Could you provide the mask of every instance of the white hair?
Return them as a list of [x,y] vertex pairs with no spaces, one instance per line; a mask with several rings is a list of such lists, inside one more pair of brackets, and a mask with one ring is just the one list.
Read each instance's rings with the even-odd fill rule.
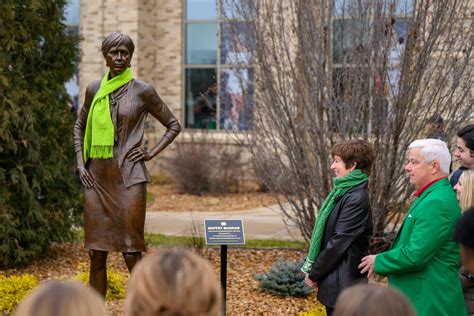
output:
[[430,163],[436,161],[439,163],[441,171],[448,176],[451,162],[451,156],[448,148],[446,143],[438,139],[420,139],[414,141],[409,145],[408,149],[417,148],[421,148],[421,154],[425,160],[426,163]]

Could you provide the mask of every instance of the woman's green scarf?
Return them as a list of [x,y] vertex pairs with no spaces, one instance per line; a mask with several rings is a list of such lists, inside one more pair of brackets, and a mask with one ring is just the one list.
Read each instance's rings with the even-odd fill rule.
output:
[[99,89],[95,95],[89,110],[86,126],[84,140],[84,147],[83,154],[85,163],[90,158],[100,158],[105,159],[113,157],[114,133],[114,127],[110,113],[109,94],[113,92],[125,84],[133,79],[130,68],[127,68],[124,72],[116,76],[109,80],[110,69],[105,75],[102,81]]
[[334,179],[334,185],[333,189],[325,200],[321,207],[313,229],[310,246],[306,260],[301,270],[305,273],[309,273],[320,252],[323,235],[328,218],[336,204],[335,202],[336,198],[342,196],[352,188],[364,182],[368,181],[368,175],[364,173],[359,169],[355,169],[347,175],[343,177]]

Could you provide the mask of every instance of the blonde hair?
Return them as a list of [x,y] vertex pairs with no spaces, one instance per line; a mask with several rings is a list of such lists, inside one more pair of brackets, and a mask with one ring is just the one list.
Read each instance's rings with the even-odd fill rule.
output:
[[186,250],[165,250],[165,251],[145,257],[133,270],[129,283],[125,306],[125,314],[129,316],[148,315],[220,315],[222,303],[221,288],[216,278],[212,267],[206,260]]
[[462,178],[460,197],[460,205],[462,210],[465,210],[474,205],[474,170],[464,170],[461,176]]
[[93,315],[102,316],[109,315],[105,307],[103,299],[95,291],[76,281],[50,281],[41,285],[20,302],[14,316],[48,316],[52,315],[59,316],[76,316]]
[[342,291],[337,300],[335,305],[334,316],[356,316],[373,315],[396,316],[402,315],[407,316],[416,316],[416,313],[408,299],[399,291],[389,287],[372,284],[365,284],[352,286]]

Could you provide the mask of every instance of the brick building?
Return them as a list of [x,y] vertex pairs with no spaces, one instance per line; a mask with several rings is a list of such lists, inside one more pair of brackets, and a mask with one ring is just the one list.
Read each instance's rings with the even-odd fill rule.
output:
[[[88,83],[102,77],[105,71],[105,64],[100,48],[102,39],[112,32],[119,31],[130,35],[134,41],[136,48],[132,62],[132,71],[135,77],[151,84],[179,119],[184,130],[175,142],[187,142],[196,131],[205,129],[213,131],[214,138],[220,142],[236,144],[231,130],[251,130],[254,99],[252,84],[254,75],[251,56],[242,47],[248,47],[252,44],[246,30],[247,22],[228,9],[234,0],[71,0],[71,11],[78,13],[73,26],[78,26],[82,39],[81,43],[82,59],[79,69],[79,103],[83,101],[84,92]],[[350,21],[337,16],[335,9],[333,37],[333,60],[335,71],[344,71],[343,67],[337,68],[339,63],[343,64],[341,52],[345,49],[347,36],[344,31],[351,28]],[[402,17],[410,13],[413,2],[409,0],[402,0],[403,5],[397,11],[398,17],[394,27],[399,36],[404,36],[411,19]],[[147,133],[150,144],[154,144],[159,127],[152,124]],[[175,145],[163,153],[170,156]]]

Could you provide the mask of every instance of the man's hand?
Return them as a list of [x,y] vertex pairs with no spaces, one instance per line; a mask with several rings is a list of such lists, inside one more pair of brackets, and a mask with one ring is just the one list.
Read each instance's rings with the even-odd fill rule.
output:
[[130,151],[127,155],[127,159],[131,162],[136,162],[141,160],[148,161],[152,159],[152,157],[148,152],[144,150],[140,147],[139,147]]
[[315,288],[318,287],[318,282],[315,282],[310,279],[307,273],[305,276],[305,280],[304,280],[307,285],[311,288]]
[[92,188],[94,184],[93,178],[91,176],[84,166],[80,166],[82,167],[78,167],[78,170],[81,183],[87,188]]
[[363,258],[362,257],[361,264],[357,267],[361,270],[360,273],[363,274],[367,272],[368,272],[368,278],[375,277],[377,277],[377,275],[374,271],[374,268],[376,255],[370,255]]

